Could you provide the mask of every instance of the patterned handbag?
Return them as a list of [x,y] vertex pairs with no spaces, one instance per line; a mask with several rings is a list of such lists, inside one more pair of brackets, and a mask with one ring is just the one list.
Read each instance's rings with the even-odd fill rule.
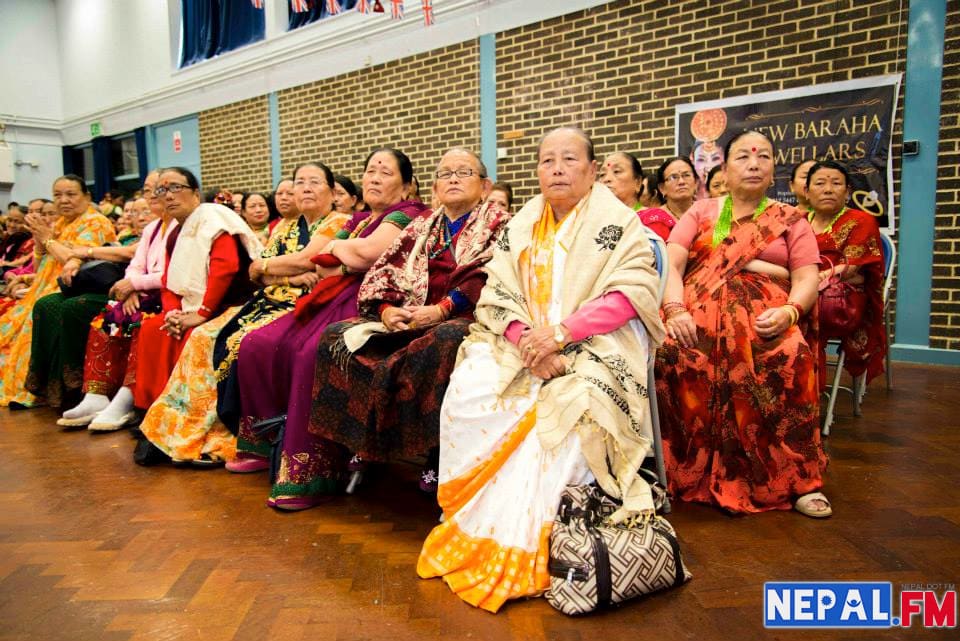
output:
[[553,607],[568,615],[586,614],[627,600],[640,595],[679,585],[693,577],[683,565],[679,546],[674,529],[668,521],[658,516],[643,523],[610,525],[605,520],[620,507],[617,503],[593,485],[567,486],[561,498],[560,508],[551,532],[549,568],[550,587],[545,596]]

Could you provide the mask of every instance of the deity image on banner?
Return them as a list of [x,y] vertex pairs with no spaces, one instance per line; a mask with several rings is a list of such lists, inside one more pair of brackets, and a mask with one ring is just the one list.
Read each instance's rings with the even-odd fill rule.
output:
[[695,113],[690,123],[690,131],[696,142],[690,154],[690,159],[694,166],[699,180],[697,195],[697,199],[708,198],[707,176],[713,167],[720,165],[724,162],[723,150],[717,142],[727,127],[727,115],[723,109],[715,108],[702,110]]

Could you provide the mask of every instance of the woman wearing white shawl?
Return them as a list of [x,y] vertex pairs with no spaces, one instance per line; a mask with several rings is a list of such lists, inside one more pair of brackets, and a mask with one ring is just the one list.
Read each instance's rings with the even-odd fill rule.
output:
[[441,413],[439,502],[446,518],[425,540],[417,568],[422,578],[441,576],[465,602],[495,612],[507,599],[540,594],[548,585],[548,545],[551,526],[564,486],[596,480],[606,492],[624,502],[615,519],[653,513],[650,489],[636,473],[652,444],[642,431],[648,419],[646,367],[648,351],[664,338],[655,300],[658,280],[647,235],[636,214],[596,180],[596,164],[591,140],[580,129],[562,128],[545,135],[539,147],[538,176],[541,192],[510,221],[487,268],[488,279],[476,309],[477,322],[461,347]]

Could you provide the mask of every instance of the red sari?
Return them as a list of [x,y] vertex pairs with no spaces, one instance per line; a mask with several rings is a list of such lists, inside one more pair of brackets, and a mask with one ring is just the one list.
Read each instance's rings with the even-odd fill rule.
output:
[[[845,264],[858,266],[860,275],[864,277],[863,288],[867,295],[863,318],[860,326],[849,335],[841,338],[841,346],[845,356],[845,369],[854,377],[866,373],[866,383],[885,371],[885,354],[888,348],[883,320],[884,261],[879,228],[875,218],[866,212],[849,209],[826,230],[816,236],[821,255],[833,257],[842,254]],[[825,341],[820,350],[821,373],[825,372],[826,351]]]
[[739,514],[791,508],[797,497],[820,489],[827,460],[821,448],[814,336],[814,324],[809,317],[772,339],[760,339],[753,327],[756,317],[767,308],[787,304],[790,281],[747,271],[743,268],[803,216],[798,209],[773,202],[755,222],[738,225],[718,248],[712,248],[714,220],[702,219],[691,246],[684,278],[684,300],[697,326],[697,346],[687,349],[668,337],[656,356],[656,380],[669,488],[680,500],[710,503]]

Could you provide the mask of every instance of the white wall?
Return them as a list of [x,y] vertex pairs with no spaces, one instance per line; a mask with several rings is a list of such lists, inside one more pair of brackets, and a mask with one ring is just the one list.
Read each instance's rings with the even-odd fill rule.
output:
[[53,0],[1,0],[0,5],[0,97],[0,120],[9,125],[18,123],[24,125],[59,128],[63,115],[59,58],[60,40],[58,36],[56,9]]
[[14,162],[14,184],[0,187],[0,206],[14,200],[24,204],[33,197],[49,197],[52,181],[62,173],[61,129],[63,117],[59,56],[60,40],[58,36],[56,7],[53,0],[0,0],[0,23],[3,27],[0,37],[0,122],[7,127],[2,137],[11,149]]
[[63,81],[63,134],[66,145],[89,141],[89,123],[100,120],[105,135],[115,135],[143,126],[358,69],[593,6],[604,4],[604,0],[434,0],[435,26],[424,27],[419,2],[406,0],[406,19],[391,21],[388,14],[362,16],[353,11],[286,33],[281,0],[268,0],[267,40],[179,71],[173,62],[179,30],[176,20],[178,0],[57,0],[57,27],[62,34],[60,56]]

